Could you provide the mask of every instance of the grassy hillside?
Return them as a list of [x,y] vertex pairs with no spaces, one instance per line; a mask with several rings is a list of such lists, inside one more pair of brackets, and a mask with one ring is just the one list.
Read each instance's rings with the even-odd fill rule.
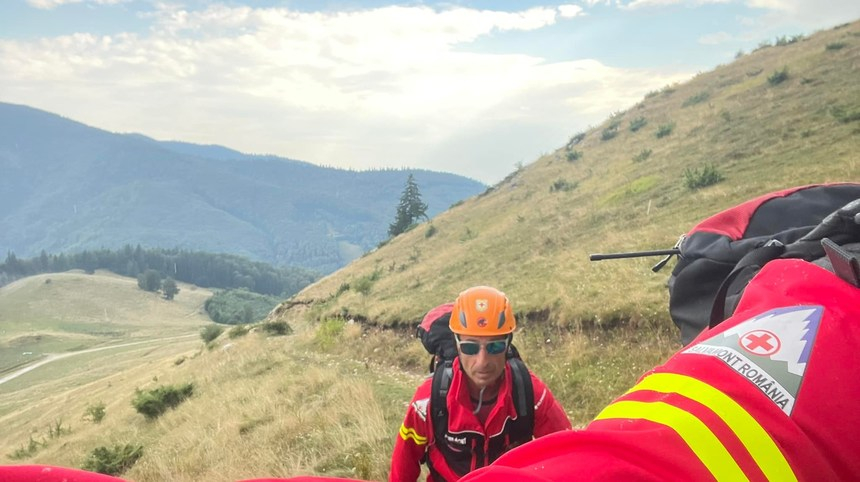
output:
[[140,290],[135,279],[117,276],[104,271],[90,276],[79,271],[40,275],[23,279],[0,288],[0,375],[19,365],[35,361],[49,353],[83,350],[101,346],[196,333],[200,326],[211,322],[203,309],[203,302],[213,295],[211,291],[180,283],[180,292],[173,301],[166,301],[157,294]]
[[[512,174],[484,195],[474,197],[300,292],[292,302],[313,305],[316,315],[324,317],[344,314],[387,326],[416,321],[428,307],[454,298],[459,291],[474,284],[491,284],[509,294],[518,312],[532,319],[565,326],[616,321],[663,323],[667,317],[667,295],[664,285],[669,270],[655,275],[648,269],[657,259],[588,263],[588,253],[668,248],[698,220],[744,200],[780,188],[811,183],[860,179],[860,69],[860,24],[854,22],[794,42],[762,48],[682,84],[667,86],[587,132],[571,133],[571,142]],[[685,187],[685,169],[703,170],[710,165],[726,178],[716,185],[695,190]],[[672,132],[659,138],[659,130]]]
[[[518,170],[483,195],[472,198],[309,287],[277,308],[268,321],[288,321],[297,331],[292,337],[266,337],[260,328],[239,339],[224,334],[207,350],[198,339],[172,353],[143,353],[122,372],[81,383],[58,382],[55,391],[28,398],[12,413],[0,414],[0,460],[4,463],[46,463],[78,467],[95,447],[139,443],[144,455],[124,476],[134,481],[227,481],[253,477],[316,474],[385,480],[389,457],[406,404],[425,371],[428,356],[407,328],[435,304],[453,299],[460,290],[477,283],[493,284],[509,293],[522,323],[514,339],[530,367],[547,382],[576,426],[584,425],[609,401],[624,391],[646,370],[677,350],[677,333],[667,315],[666,271],[654,275],[649,268],[657,259],[589,263],[587,253],[669,247],[699,219],[766,191],[808,183],[860,179],[860,83],[860,23],[855,22],[786,45],[766,47],[683,83],[651,93],[638,104],[583,133],[571,133],[572,142]],[[130,406],[135,389],[194,382],[194,396],[157,420],[147,421]],[[685,168],[701,169],[709,164],[726,178],[718,184],[694,190],[685,186]],[[108,414],[99,425],[79,420],[88,405],[103,401]],[[46,441],[31,454],[13,458],[33,438]],[[47,437],[59,419],[70,426],[68,433]],[[671,134],[657,137],[661,126],[671,126]],[[130,353],[118,362],[139,356]]]

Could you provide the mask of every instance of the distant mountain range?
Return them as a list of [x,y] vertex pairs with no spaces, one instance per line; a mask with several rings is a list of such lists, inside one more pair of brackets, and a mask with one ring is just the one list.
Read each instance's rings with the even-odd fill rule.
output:
[[487,186],[462,176],[424,170],[390,170],[354,171],[321,167],[309,163],[272,156],[247,155],[224,147],[158,141],[141,135],[112,133],[26,106],[0,102],[0,253],[14,252],[19,258],[35,256],[44,250],[49,253],[120,247],[127,244],[236,254],[278,265],[299,266],[325,272],[335,271],[385,239],[408,175],[413,173],[431,217],[463,199],[484,191]]

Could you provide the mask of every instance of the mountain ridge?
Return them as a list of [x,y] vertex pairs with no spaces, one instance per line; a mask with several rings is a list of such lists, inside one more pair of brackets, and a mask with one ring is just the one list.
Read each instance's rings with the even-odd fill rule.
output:
[[160,142],[138,134],[114,134],[26,106],[0,103],[0,166],[7,174],[0,182],[0,251],[13,252],[20,257],[34,257],[44,250],[51,253],[141,244],[147,247],[180,248],[236,254],[278,265],[292,265],[328,272],[338,268],[384,241],[408,173],[415,174],[431,216],[456,202],[486,189],[481,183],[457,175],[424,170],[346,171],[273,156],[246,155],[222,146],[202,146],[176,141]]

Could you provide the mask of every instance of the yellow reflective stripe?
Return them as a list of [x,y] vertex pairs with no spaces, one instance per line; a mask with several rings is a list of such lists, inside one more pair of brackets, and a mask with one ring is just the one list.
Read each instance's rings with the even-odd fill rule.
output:
[[400,436],[405,441],[411,439],[418,445],[425,445],[427,442],[427,438],[418,434],[413,428],[408,428],[404,425],[401,425],[400,432]]
[[787,460],[774,441],[761,425],[747,411],[731,398],[719,390],[697,379],[683,375],[667,373],[656,373],[647,377],[629,391],[648,390],[664,393],[676,393],[708,407],[731,429],[745,447],[768,480],[797,481],[797,478]]
[[596,420],[615,418],[642,419],[664,425],[674,430],[685,442],[718,481],[744,481],[749,480],[719,440],[703,422],[693,415],[677,407],[661,402],[619,401],[608,406],[597,416]]

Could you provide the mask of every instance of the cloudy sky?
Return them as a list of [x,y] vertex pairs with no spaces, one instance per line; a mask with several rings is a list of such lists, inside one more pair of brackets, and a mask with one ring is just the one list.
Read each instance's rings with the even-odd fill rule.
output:
[[411,167],[453,172],[493,185],[517,167],[563,145],[571,135],[602,121],[612,112],[630,107],[650,91],[732,61],[738,51],[749,52],[761,43],[785,35],[807,34],[860,18],[860,0],[653,0],[509,1],[271,0],[0,0],[0,102],[29,105],[113,132],[136,132],[158,139],[222,145],[248,153],[272,154],[334,167],[353,168]]

